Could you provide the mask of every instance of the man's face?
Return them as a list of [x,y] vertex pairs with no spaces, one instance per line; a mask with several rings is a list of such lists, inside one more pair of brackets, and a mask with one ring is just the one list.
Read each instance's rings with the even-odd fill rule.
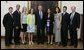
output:
[[9,12],[12,13],[13,11],[12,7],[11,9],[10,7]]
[[38,10],[41,11],[42,11],[42,6],[38,6]]
[[16,9],[19,10],[20,9],[20,5],[16,5]]
[[77,7],[73,6],[71,8],[72,12],[75,12],[76,8]]
[[63,8],[63,12],[66,12],[67,9],[65,8]]

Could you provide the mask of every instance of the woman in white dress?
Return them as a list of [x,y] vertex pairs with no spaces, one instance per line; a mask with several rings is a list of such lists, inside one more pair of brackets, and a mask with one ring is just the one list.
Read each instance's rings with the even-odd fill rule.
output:
[[33,35],[35,32],[35,15],[33,10],[32,8],[27,16],[27,31],[29,34],[28,35],[29,41],[29,45],[32,45],[33,43]]
[[54,16],[54,28],[55,40],[56,44],[60,45],[61,39],[61,34],[60,30],[61,26],[61,15],[59,7],[56,7],[55,13]]

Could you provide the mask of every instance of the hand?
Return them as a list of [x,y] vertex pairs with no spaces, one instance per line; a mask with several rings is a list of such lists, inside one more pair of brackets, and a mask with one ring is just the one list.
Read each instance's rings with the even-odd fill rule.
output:
[[19,29],[18,25],[17,27],[16,25],[16,29]]
[[22,37],[23,33],[24,32],[20,32],[20,36],[18,37]]
[[21,26],[21,29],[23,29],[23,26]]
[[57,28],[58,31],[60,28]]
[[77,32],[79,29],[80,28],[76,28]]

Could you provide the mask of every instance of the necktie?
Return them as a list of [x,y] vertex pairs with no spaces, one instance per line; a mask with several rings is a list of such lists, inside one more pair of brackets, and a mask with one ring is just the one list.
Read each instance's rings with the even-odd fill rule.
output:
[[72,24],[73,16],[73,12],[70,17],[71,21],[70,24]]
[[40,11],[40,17],[42,20],[42,11]]

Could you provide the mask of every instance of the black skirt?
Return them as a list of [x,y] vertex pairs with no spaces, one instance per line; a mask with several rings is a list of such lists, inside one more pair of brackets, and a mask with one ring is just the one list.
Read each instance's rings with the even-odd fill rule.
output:
[[27,30],[27,24],[22,24],[23,28],[21,28],[21,30],[22,32],[26,32]]
[[46,31],[47,35],[53,35],[53,29],[50,27],[46,26]]

